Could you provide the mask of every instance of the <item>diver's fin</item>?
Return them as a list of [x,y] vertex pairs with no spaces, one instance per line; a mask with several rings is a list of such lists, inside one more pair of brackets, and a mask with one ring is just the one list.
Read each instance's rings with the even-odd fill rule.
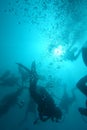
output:
[[25,66],[20,63],[16,63],[18,66],[24,69],[30,74],[31,71]]
[[82,50],[82,57],[85,65],[87,66],[87,47],[83,47]]

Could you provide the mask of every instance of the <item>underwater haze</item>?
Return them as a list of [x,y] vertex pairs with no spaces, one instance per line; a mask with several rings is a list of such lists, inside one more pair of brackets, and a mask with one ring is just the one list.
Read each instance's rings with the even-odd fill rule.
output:
[[[0,0],[0,130],[44,130],[48,129],[53,130],[87,130],[87,112],[86,116],[82,115],[79,111],[78,107],[87,108],[87,103],[86,103],[87,96],[78,89],[76,85],[81,78],[87,75],[87,47],[85,53],[84,58],[82,50],[85,44],[87,45],[87,0]],[[33,60],[36,64],[36,70],[39,77],[38,84],[40,87],[43,86],[53,99],[56,105],[59,107],[63,114],[63,118],[61,121],[57,122],[50,120],[50,119],[45,122],[40,120],[34,123],[38,117],[37,103],[33,101],[31,95],[29,91],[30,85],[30,69],[32,69]],[[74,94],[72,93],[74,89]],[[23,87],[23,89],[20,88]]]

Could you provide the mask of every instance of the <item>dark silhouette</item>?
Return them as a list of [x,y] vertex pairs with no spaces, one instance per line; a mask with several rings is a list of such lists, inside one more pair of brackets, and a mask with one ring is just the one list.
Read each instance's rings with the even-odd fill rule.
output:
[[44,87],[38,86],[37,87],[38,77],[36,70],[36,65],[34,61],[31,66],[31,70],[30,83],[30,88],[29,88],[31,96],[37,105],[38,106],[38,110],[37,108],[39,114],[39,118],[36,120],[40,119],[41,121],[45,121],[49,119],[51,119],[53,121],[59,122],[62,118],[62,113],[59,107],[55,105],[55,103],[53,99],[49,93],[48,93]]
[[80,79],[77,83],[76,85],[79,90],[86,96],[87,96],[87,83],[86,85],[87,81],[87,75],[86,75]]
[[[79,90],[87,97],[87,75],[83,77],[77,82],[77,84],[76,85]],[[86,99],[85,108],[83,107],[79,107],[78,110],[79,111],[81,115],[87,116],[87,101]]]

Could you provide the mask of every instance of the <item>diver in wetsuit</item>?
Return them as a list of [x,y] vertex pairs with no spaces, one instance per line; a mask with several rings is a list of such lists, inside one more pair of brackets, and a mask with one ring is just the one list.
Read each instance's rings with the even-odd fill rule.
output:
[[48,93],[44,87],[38,86],[37,87],[38,77],[36,70],[36,66],[35,62],[33,62],[31,68],[30,84],[30,88],[29,88],[31,96],[37,105],[38,106],[38,110],[37,108],[39,114],[39,118],[38,119],[42,120],[40,121],[45,121],[49,119],[53,120],[51,121],[59,122],[62,118],[62,113],[59,107],[55,105],[54,101],[50,94]]

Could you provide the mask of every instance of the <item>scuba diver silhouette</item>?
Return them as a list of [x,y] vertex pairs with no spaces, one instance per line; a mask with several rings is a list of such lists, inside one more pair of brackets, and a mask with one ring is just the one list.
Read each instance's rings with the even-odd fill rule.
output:
[[59,107],[55,105],[54,101],[50,94],[48,93],[44,87],[38,86],[37,85],[38,79],[38,75],[36,71],[36,65],[34,61],[31,66],[31,70],[30,83],[30,88],[29,88],[31,96],[37,105],[38,107],[37,111],[38,109],[39,116],[34,123],[34,124],[38,122],[36,121],[39,120],[43,121],[43,122],[48,120],[49,119],[53,120],[51,121],[59,122],[62,118],[62,112]]
[[38,120],[40,120],[44,122],[48,120],[49,119],[51,119],[53,121],[58,122],[62,120],[62,114],[63,116],[62,112],[58,106],[57,107],[52,97],[48,92],[49,91],[46,91],[45,87],[39,86],[37,85],[39,78],[40,80],[42,76],[38,75],[36,71],[36,63],[34,62],[32,62],[31,69],[29,69],[23,65],[19,63],[17,63],[19,67],[21,67],[26,70],[29,74],[29,83],[30,83],[29,87],[29,91],[31,96],[33,100],[36,104],[37,105],[38,117],[34,122],[34,124],[37,124]]

